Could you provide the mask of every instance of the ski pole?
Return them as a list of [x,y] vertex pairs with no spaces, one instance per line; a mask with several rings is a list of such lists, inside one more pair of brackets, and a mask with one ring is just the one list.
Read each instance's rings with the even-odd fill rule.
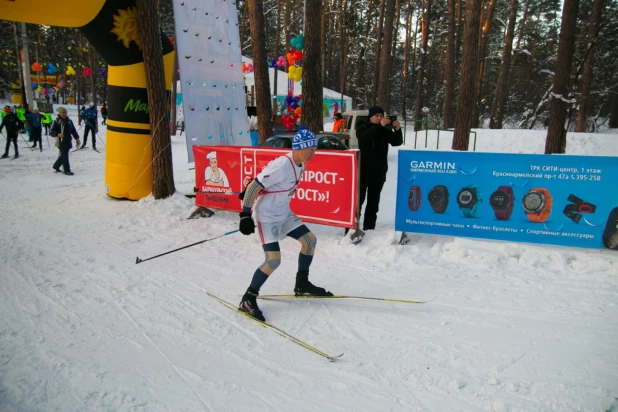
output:
[[237,232],[240,230],[234,230],[225,233],[222,235],[218,236],[208,239],[204,240],[188,245],[169,251],[146,259],[140,259],[138,256],[136,259],[136,264],[137,264],[153,259],[184,249],[213,240],[232,234]]
[[96,134],[99,139],[103,142],[104,147],[106,147],[105,142],[98,132],[97,130]]
[[8,141],[8,139],[1,131],[0,134],[2,134],[2,135],[5,139],[6,140]]
[[32,152],[34,149],[33,147],[29,146],[28,141],[26,141],[26,140],[22,134],[19,134],[27,145],[28,148],[31,149]]

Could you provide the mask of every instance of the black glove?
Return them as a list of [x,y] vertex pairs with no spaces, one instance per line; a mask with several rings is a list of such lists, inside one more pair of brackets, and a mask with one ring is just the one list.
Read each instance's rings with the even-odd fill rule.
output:
[[255,224],[251,216],[251,213],[250,213],[243,212],[239,214],[240,218],[239,229],[242,234],[247,235],[253,234],[255,231]]

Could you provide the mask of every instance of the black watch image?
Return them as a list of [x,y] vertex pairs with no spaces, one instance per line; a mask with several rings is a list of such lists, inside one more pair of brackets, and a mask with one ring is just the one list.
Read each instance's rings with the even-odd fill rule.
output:
[[436,213],[440,214],[445,213],[448,206],[449,200],[449,193],[447,187],[443,185],[437,185],[430,190],[428,194],[428,200],[432,209]]

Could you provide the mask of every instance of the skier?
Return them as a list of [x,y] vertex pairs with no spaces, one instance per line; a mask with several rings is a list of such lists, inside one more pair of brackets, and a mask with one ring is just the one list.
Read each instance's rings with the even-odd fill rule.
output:
[[83,139],[83,143],[79,149],[84,149],[87,143],[88,136],[89,132],[92,132],[92,146],[93,150],[96,150],[96,144],[97,122],[97,117],[98,113],[95,107],[94,102],[90,102],[87,109],[83,111],[81,116],[84,122],[85,126]]
[[106,125],[107,116],[108,110],[106,104],[105,104],[101,107],[100,111],[102,116],[103,122],[102,120],[102,125]]
[[72,142],[71,137],[75,137],[76,144],[79,148],[80,143],[79,136],[72,122],[68,117],[66,108],[62,107],[58,107],[58,117],[54,122],[50,132],[50,136],[54,137],[58,136],[60,138],[59,151],[59,156],[52,167],[57,173],[60,172],[60,167],[63,166],[63,173],[66,175],[74,175],[70,168],[69,157],[69,153],[72,146]]
[[23,125],[16,115],[12,111],[8,105],[3,108],[5,115],[0,124],[0,134],[6,125],[7,136],[7,140],[4,154],[1,158],[9,158],[9,151],[11,142],[13,143],[15,152],[15,159],[19,157],[18,147],[17,143],[17,139],[19,132]]
[[256,216],[257,225],[265,256],[265,262],[255,271],[250,285],[240,302],[239,309],[259,320],[266,321],[257,304],[256,299],[261,287],[280,264],[281,257],[279,241],[282,236],[290,236],[301,243],[294,293],[298,295],[333,296],[330,292],[309,282],[308,276],[317,241],[316,237],[290,208],[290,203],[305,170],[304,164],[314,156],[317,145],[316,135],[302,126],[293,139],[292,152],[277,158],[266,166],[247,186],[240,197],[243,201],[243,210],[240,214],[239,231],[245,235],[249,235],[255,232],[255,224],[251,216],[252,205]]

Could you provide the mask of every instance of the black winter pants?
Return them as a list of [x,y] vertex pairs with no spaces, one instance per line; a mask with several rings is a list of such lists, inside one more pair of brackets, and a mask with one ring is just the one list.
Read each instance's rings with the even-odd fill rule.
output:
[[33,147],[36,147],[38,142],[41,151],[42,149],[42,129],[39,125],[39,127],[31,127],[31,136],[34,142]]
[[82,146],[80,147],[85,147],[85,146],[87,142],[89,132],[92,132],[92,138],[93,148],[96,148],[96,128],[92,126],[86,125],[85,128]]
[[62,167],[63,165],[63,171],[66,173],[71,171],[69,161],[69,154],[70,148],[62,148],[62,146],[59,150],[59,156],[53,166],[54,169],[59,169],[61,165]]
[[367,200],[367,204],[364,212],[363,231],[375,229],[381,193],[384,185],[384,181],[372,181],[366,182],[361,179],[360,184],[359,207],[360,211],[366,198]]
[[7,132],[7,140],[4,155],[8,156],[11,142],[13,143],[15,152],[15,155],[18,155],[17,134],[11,134]]

